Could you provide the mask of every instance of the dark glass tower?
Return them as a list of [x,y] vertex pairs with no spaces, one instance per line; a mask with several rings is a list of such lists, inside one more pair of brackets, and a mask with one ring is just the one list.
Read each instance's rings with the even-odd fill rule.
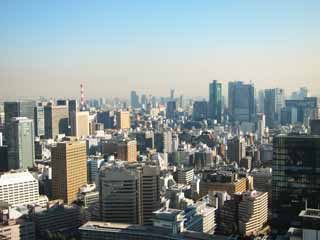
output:
[[272,218],[273,228],[283,231],[287,231],[290,226],[300,226],[300,220],[298,216],[301,210],[305,209],[305,205],[307,202],[308,208],[318,208],[320,205],[320,136],[305,136],[297,135],[295,136],[279,135],[273,141],[274,153],[272,167],[273,171],[272,176]]
[[210,82],[209,89],[209,106],[208,108],[209,118],[217,120],[218,123],[221,123],[222,117],[222,84],[217,81],[218,80],[213,80],[211,84]]
[[231,121],[244,122],[251,122],[254,120],[255,112],[256,112],[254,94],[255,90],[254,89],[254,85],[250,83],[251,84],[245,84],[240,81],[236,81],[238,82],[229,82],[228,91],[228,107],[230,115]]

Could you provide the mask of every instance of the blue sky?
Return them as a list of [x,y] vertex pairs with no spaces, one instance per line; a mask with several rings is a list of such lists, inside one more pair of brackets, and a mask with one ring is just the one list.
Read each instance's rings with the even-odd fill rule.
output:
[[[319,60],[319,52],[320,1],[314,1],[208,1],[90,1],[48,1],[44,0],[34,1],[2,0],[0,4],[0,80],[1,84],[0,93],[3,97],[34,96],[44,95],[53,96],[77,96],[79,91],[79,83],[84,81],[88,96],[128,96],[130,89],[160,95],[169,94],[169,88],[174,87],[178,93],[195,96],[207,96],[209,80],[216,79],[226,82],[234,80],[253,81],[258,88],[283,87],[292,90],[303,85],[312,89],[313,93],[318,94],[320,73]],[[48,89],[48,83],[53,85]]]

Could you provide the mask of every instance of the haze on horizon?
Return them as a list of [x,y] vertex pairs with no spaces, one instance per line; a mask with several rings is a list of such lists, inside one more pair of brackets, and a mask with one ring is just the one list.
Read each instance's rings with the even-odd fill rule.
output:
[[245,82],[252,81],[258,89],[280,87],[289,92],[304,86],[308,87],[312,95],[320,95],[320,35],[319,31],[320,21],[320,2],[315,0],[305,1],[235,1],[182,1],[63,1],[20,1],[2,0],[0,4],[0,99],[25,97],[48,96],[79,97],[79,83],[84,82],[87,97],[128,97],[131,90],[150,94],[168,96],[170,88],[175,88],[177,93],[189,96],[208,96],[208,83],[215,78],[224,83],[225,89],[227,81],[241,80]]

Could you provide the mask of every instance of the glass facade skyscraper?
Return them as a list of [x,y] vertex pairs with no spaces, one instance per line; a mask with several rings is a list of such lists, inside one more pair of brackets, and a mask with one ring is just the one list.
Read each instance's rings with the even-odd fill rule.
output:
[[309,208],[318,208],[320,205],[320,136],[294,135],[290,136],[286,135],[278,135],[273,142],[274,153],[272,165],[273,172],[272,175],[272,212],[273,228],[280,230],[287,231],[290,226],[300,226],[300,220],[298,216],[301,210],[305,208],[306,202]]
[[278,124],[280,124],[281,110],[284,106],[284,90],[282,89],[277,88],[273,89],[267,89],[265,90],[264,99],[264,112],[266,116],[266,125],[271,128]]
[[16,118],[12,118],[11,123],[11,127],[9,130],[9,149],[8,154],[9,162],[8,160],[9,169],[20,169],[18,168],[26,169],[33,166],[35,158],[34,137],[34,129],[33,120],[23,117],[18,117]]
[[210,82],[209,89],[209,99],[208,110],[209,118],[216,120],[217,120],[218,123],[221,123],[222,119],[222,84],[217,81],[218,80],[213,80],[211,84]]
[[252,122],[254,119],[255,109],[254,86],[253,84],[244,84],[243,82],[239,81],[237,82],[229,82],[228,91],[228,100],[229,110],[231,121],[246,122]]

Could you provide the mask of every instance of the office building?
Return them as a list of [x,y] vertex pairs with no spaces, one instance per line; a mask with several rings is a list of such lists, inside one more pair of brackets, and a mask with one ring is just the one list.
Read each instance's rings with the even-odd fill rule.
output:
[[131,102],[131,107],[134,108],[139,108],[140,106],[139,100],[139,96],[137,95],[136,91],[131,91],[131,96],[130,94]]
[[172,151],[172,131],[168,130],[166,130],[162,132],[156,132],[154,135],[154,139],[155,147],[157,151],[157,152],[164,153],[171,153]]
[[97,181],[98,180],[97,178],[99,174],[100,167],[104,164],[104,158],[101,156],[90,156],[87,161],[87,171],[88,181],[89,183],[93,183]]
[[202,197],[206,195],[211,191],[219,191],[226,192],[230,195],[233,195],[235,193],[244,192],[248,190],[248,178],[246,177],[238,177],[238,174],[229,172],[221,172],[223,173],[217,172],[219,173],[204,174],[200,182],[200,197]]
[[83,112],[72,112],[70,121],[71,123],[71,136],[81,137],[85,137],[89,136],[89,112],[85,111],[81,111]]
[[[152,227],[133,224],[118,223],[110,222],[100,222],[90,221],[81,226],[79,229],[82,240],[95,240],[99,239],[108,240],[138,240],[155,240],[153,239],[162,240],[182,240],[180,239],[189,240],[213,240],[217,239],[210,234],[201,233],[190,231],[184,230],[183,232],[175,233],[170,230],[170,228],[176,229],[175,227],[171,227],[170,223],[174,222],[175,226],[183,224],[183,215],[181,214],[177,215],[180,217],[171,217],[172,214],[168,216],[163,214],[161,225],[161,227],[154,226]],[[170,208],[168,211],[172,211]]]
[[268,193],[266,192],[250,191],[252,192],[247,192],[241,193],[242,197],[238,207],[239,215],[238,214],[239,220],[239,230],[240,234],[247,236],[257,236],[263,228],[267,225],[268,217]]
[[266,119],[264,114],[263,113],[259,113],[258,115],[257,132],[257,136],[259,141],[262,142],[262,140],[265,135]]
[[35,228],[33,223],[27,219],[23,219],[25,218],[19,216],[19,214],[15,214],[15,209],[9,204],[5,203],[1,202],[3,203],[0,203],[0,239],[5,240],[35,240]]
[[69,204],[77,199],[77,195],[79,188],[87,183],[87,166],[86,143],[83,141],[71,141],[58,142],[56,146],[52,148],[52,189],[53,199],[62,199],[65,203]]
[[244,158],[246,155],[246,143],[244,138],[242,137],[235,136],[234,138],[230,139],[228,139],[227,144],[228,149],[227,150],[227,154],[229,162],[235,162],[239,165],[242,158]]
[[111,129],[115,127],[115,117],[114,112],[110,111],[102,111],[97,113],[97,121],[98,123],[102,123],[104,125],[104,129]]
[[140,153],[144,153],[148,150],[146,149],[153,149],[154,147],[154,132],[152,131],[144,131],[142,132],[138,132],[133,135],[135,136],[137,143],[137,148]]
[[277,88],[273,89],[267,89],[265,90],[264,103],[264,112],[266,116],[266,124],[269,128],[273,128],[274,127],[278,124],[280,124],[281,118],[281,110],[284,106],[284,100],[285,102],[284,95],[284,90],[282,89]]
[[5,121],[5,137],[8,142],[9,135],[8,137],[8,130],[9,132],[12,127],[11,126],[12,121],[11,123],[12,118],[17,117],[25,117],[29,119],[33,119],[34,117],[34,107],[36,106],[35,101],[27,100],[23,100],[19,101],[11,102],[6,102],[4,103]]
[[57,233],[65,234],[65,236],[72,235],[76,233],[78,228],[81,224],[80,208],[76,206],[71,206],[65,205],[61,202],[57,201],[52,202],[54,203],[50,202],[46,208],[36,208],[31,212],[30,217],[35,226],[36,233],[37,239],[49,239],[50,235]]
[[285,107],[290,108],[295,108],[297,111],[297,122],[300,123],[304,123],[306,126],[309,122],[309,119],[318,119],[319,115],[319,101],[317,97],[305,97],[304,99],[300,100],[286,100],[285,103]]
[[182,168],[178,168],[175,173],[175,179],[178,184],[190,184],[193,179],[194,175],[194,169],[192,168],[186,168],[180,167]]
[[218,123],[221,123],[222,117],[222,85],[220,82],[219,84],[217,80],[214,80],[209,86],[209,95],[208,112],[209,118],[216,120],[217,120]]
[[117,158],[124,161],[133,162],[137,161],[137,142],[136,140],[126,139],[122,139],[120,140],[110,140],[102,143],[102,150],[103,154],[106,154],[111,155],[115,154]]
[[78,110],[78,105],[77,100],[68,100],[68,107],[69,117],[70,119],[73,112],[77,112]]
[[234,122],[252,122],[254,119],[255,111],[254,86],[253,84],[245,84],[242,82],[229,82],[228,91],[228,107],[230,115],[230,120]]
[[65,105],[59,105],[55,106],[50,104],[44,107],[45,125],[45,136],[47,139],[50,138],[54,138],[59,134],[68,134],[68,125],[69,119],[68,107]]
[[310,208],[317,208],[320,203],[320,177],[319,172],[320,140],[320,136],[315,135],[311,136],[303,135],[279,135],[273,139],[272,183],[272,209],[273,227],[286,232],[290,225],[293,227],[301,225],[298,216],[301,210],[305,208],[306,202]]
[[206,120],[208,117],[208,102],[206,101],[195,101],[193,105],[193,120],[197,121]]
[[314,120],[310,120],[310,131],[311,135],[320,135],[320,119],[312,119]]
[[35,159],[34,135],[33,120],[29,119],[25,117],[17,117],[11,119],[10,128],[8,132],[9,139],[8,150],[8,165],[9,169],[21,169],[19,168],[26,169],[32,167],[34,163]]
[[34,124],[35,136],[36,136],[40,137],[45,135],[45,128],[44,121],[45,123],[44,116],[44,107],[42,106],[36,106],[34,109]]
[[120,111],[116,112],[116,127],[119,129],[129,129],[131,128],[130,113],[129,111]]
[[5,171],[3,172],[8,171],[9,171],[9,167],[8,150],[8,146],[6,145],[0,145],[0,172]]
[[168,101],[166,107],[166,117],[169,119],[174,119],[176,115],[177,112],[176,101]]
[[159,173],[159,167],[146,164],[131,164],[121,161],[117,161],[101,168],[99,179],[100,202],[101,216],[102,221],[123,223],[142,224],[150,224],[154,211],[160,208],[160,182]]
[[38,181],[34,178],[32,174],[26,170],[18,170],[16,171],[12,171],[4,173],[0,176],[0,201],[16,206],[22,205],[33,204],[37,204],[39,201],[39,185]]

